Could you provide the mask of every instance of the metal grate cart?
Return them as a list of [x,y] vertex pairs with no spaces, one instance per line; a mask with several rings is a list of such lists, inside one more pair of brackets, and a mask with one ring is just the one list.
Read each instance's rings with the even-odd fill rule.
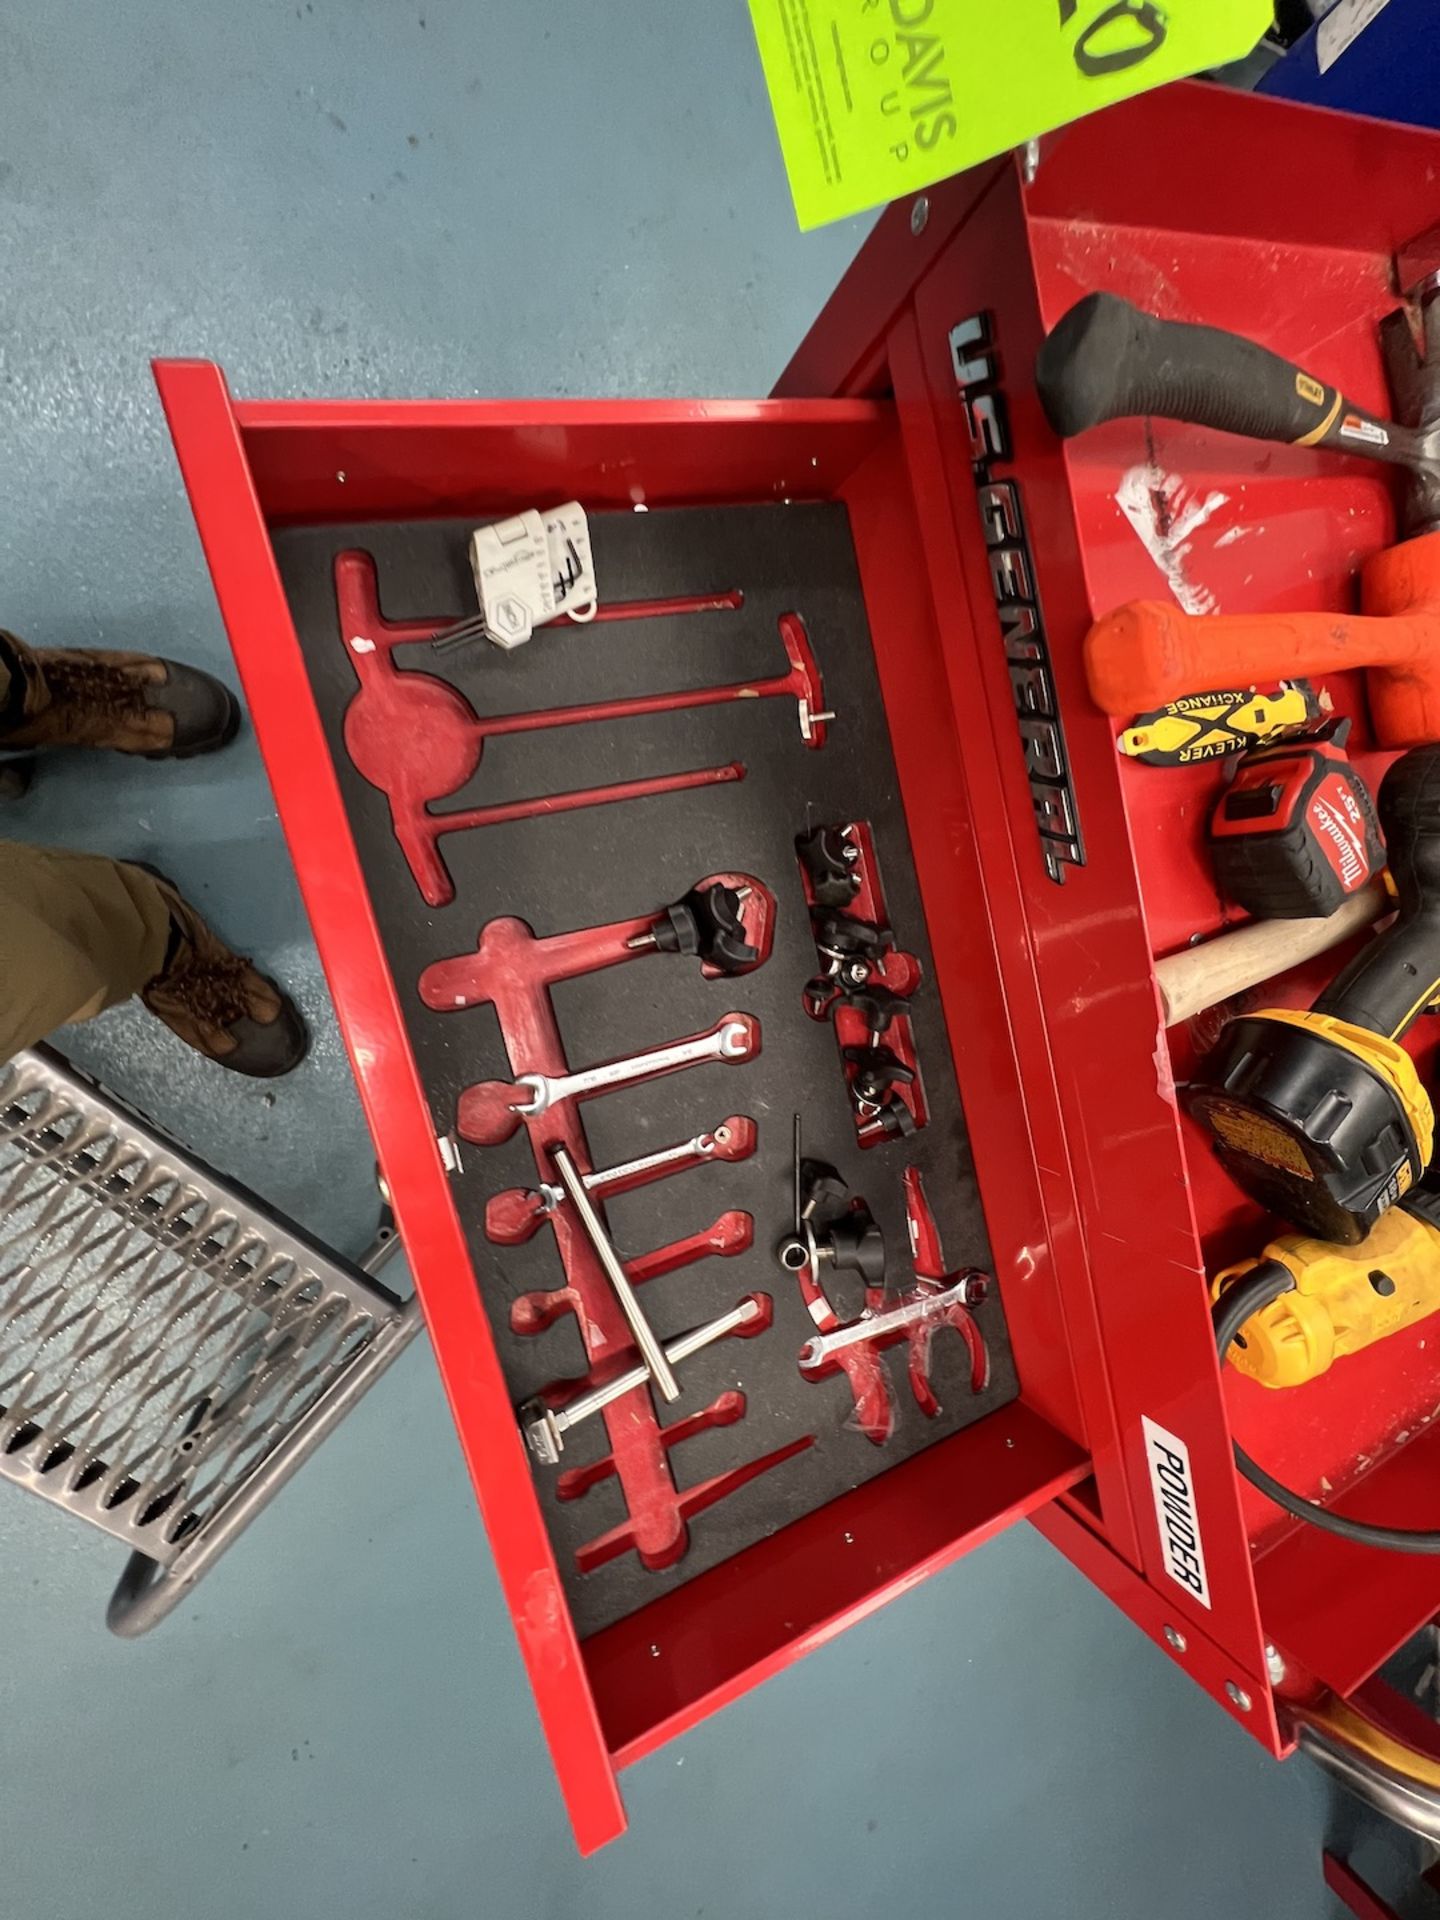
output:
[[388,1223],[356,1267],[314,1244],[252,1195],[217,1175],[42,1047],[0,1066],[0,1475],[127,1544],[132,1553],[109,1604],[108,1623],[118,1635],[137,1636],[165,1618],[405,1348],[423,1324],[418,1306],[378,1286],[372,1277],[400,1245]]

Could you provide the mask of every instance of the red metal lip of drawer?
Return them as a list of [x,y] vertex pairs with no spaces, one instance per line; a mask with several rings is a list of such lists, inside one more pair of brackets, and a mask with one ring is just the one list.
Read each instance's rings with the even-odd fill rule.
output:
[[[844,497],[851,510],[928,917],[948,922],[982,887],[951,716],[938,677],[936,629],[893,408],[868,401],[629,403],[232,403],[219,369],[205,362],[157,362],[157,380],[302,887],[568,1808],[584,1852],[624,1830],[615,1771],[1084,1476],[1068,1351],[1053,1330],[1058,1318],[1030,1165],[1008,1169],[1012,1122],[1025,1139],[1001,982],[988,944],[969,962],[957,941],[937,971],[962,1085],[996,1121],[977,1131],[976,1158],[996,1246],[1036,1255],[1007,1296],[1023,1388],[1052,1418],[1020,1403],[930,1449],[583,1644],[577,1640],[409,1049],[267,533],[270,524],[361,515],[486,513],[573,492],[594,508],[724,499]],[[474,475],[503,473],[503,497],[479,494]]]

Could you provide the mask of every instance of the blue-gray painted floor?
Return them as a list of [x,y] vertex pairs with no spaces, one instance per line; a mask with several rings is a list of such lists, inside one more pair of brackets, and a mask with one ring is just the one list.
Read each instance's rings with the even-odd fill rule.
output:
[[[998,1540],[629,1774],[630,1836],[586,1867],[575,1858],[428,1351],[408,1355],[187,1609],[147,1643],[120,1645],[100,1625],[117,1553],[17,1492],[0,1496],[0,1841],[8,1912],[38,1919],[346,1914],[348,1920],[454,1920],[473,1915],[869,1916],[879,1911],[1142,1920],[1326,1914],[1317,1858],[1330,1800],[1307,1765],[1273,1766],[1028,1529]],[[66,0],[0,18],[0,621],[39,642],[152,648],[228,671],[225,643],[146,364],[154,352],[214,356],[242,395],[763,393],[862,237],[859,224],[801,238],[794,229],[742,2],[389,0]],[[0,816],[0,832],[150,858],[295,988],[318,1039],[304,1071],[268,1091],[220,1075],[128,1010],[65,1037],[70,1052],[323,1236],[353,1253],[374,1225],[371,1156],[256,751],[248,736],[220,759],[172,768],[71,760],[49,763],[33,796]]]

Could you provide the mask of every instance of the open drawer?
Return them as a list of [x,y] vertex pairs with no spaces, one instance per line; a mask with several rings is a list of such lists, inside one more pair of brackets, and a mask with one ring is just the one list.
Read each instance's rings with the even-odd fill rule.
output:
[[[897,410],[887,399],[674,404],[308,404],[232,402],[216,367],[175,361],[157,367],[161,393],[396,1213],[578,1840],[589,1850],[622,1829],[614,1772],[989,1534],[1085,1477],[1084,1433],[1062,1303],[972,823],[999,811],[997,743],[971,751],[951,711]],[[343,715],[358,696],[347,649],[370,656],[430,606],[413,649],[428,675],[443,669],[424,647],[452,613],[424,583],[403,606],[405,569],[428,540],[455,562],[455,529],[574,496],[590,513],[601,577],[720,507],[748,513],[746,540],[793,562],[806,606],[817,605],[816,509],[839,502],[863,620],[841,641],[837,606],[808,617],[830,704],[840,706],[828,752],[806,753],[777,700],[745,700],[723,710],[753,760],[783,733],[788,847],[824,791],[843,799],[881,754],[882,732],[857,756],[857,730],[887,724],[904,811],[877,791],[875,835],[908,833],[911,882],[897,853],[884,872],[896,937],[923,949],[938,1030],[930,1042],[925,1091],[937,1116],[957,1084],[972,1122],[968,1150],[957,1119],[863,1154],[865,1196],[899,1202],[901,1169],[922,1153],[941,1228],[952,1187],[977,1181],[1014,1371],[995,1409],[889,1463],[827,1406],[856,1485],[811,1478],[808,1502],[763,1501],[809,1469],[783,1464],[748,1492],[758,1536],[689,1579],[652,1571],[653,1596],[599,1623],[571,1564],[547,1469],[532,1465],[516,1427],[515,1312],[504,1275],[541,1246],[487,1247],[475,1219],[510,1178],[462,1140],[459,1178],[453,1148],[454,1089],[483,1079],[484,1011],[436,1014],[417,1005],[417,975],[475,947],[483,889],[545,936],[658,904],[659,851],[646,840],[689,818],[675,798],[569,814],[524,849],[494,833],[447,833],[434,895],[452,875],[459,897],[426,903],[406,878],[407,964],[396,964],[393,835],[371,841]],[[757,1104],[755,1073],[809,1025],[839,1086],[834,1039],[800,1010],[803,979],[784,940],[811,936],[794,851],[755,870],[776,904],[775,950],[753,975],[708,984],[709,1007],[752,1008],[776,976],[786,1005],[766,1017],[761,1061],[728,1070],[715,1100],[755,1116],[767,1185],[739,1261],[718,1262],[720,1296],[690,1291],[692,1321],[750,1287],[774,1298],[773,1341],[803,1337],[770,1248],[789,1222],[792,1107],[823,1103],[787,1083]],[[544,672],[545,648],[573,674],[643,642],[640,621],[538,634],[521,661],[490,653],[461,667],[517,706],[511,674]],[[649,962],[604,974],[614,1053],[626,1053],[627,981],[679,978]],[[766,805],[744,814],[729,787],[707,809],[755,836],[772,831]],[[573,1002],[561,1009],[571,1066],[605,1055],[604,1043],[575,1044]],[[384,618],[362,604],[368,575],[355,550],[376,556]],[[867,720],[848,672],[878,673],[880,700]],[[563,895],[545,894],[550,864],[580,849]],[[648,1010],[651,1037],[706,1024]],[[584,1108],[597,1165],[608,1097]],[[786,1358],[788,1398],[803,1409],[812,1390]],[[415,737],[433,755],[444,727],[424,715]],[[506,1031],[512,1071],[542,1066]],[[709,1512],[692,1522],[696,1553],[713,1537]],[[732,864],[696,853],[694,875]],[[623,858],[606,837],[626,817]],[[328,671],[347,678],[338,713]]]
[[[1354,1499],[1402,1503],[1432,1444],[1413,1436],[1434,1363],[1395,1340],[1313,1390],[1319,1414],[1221,1375],[1210,1339],[1205,1271],[1221,1240],[1262,1231],[1179,1116],[1173,1082],[1192,1062],[1159,1021],[1152,960],[1221,920],[1198,850],[1197,775],[1124,766],[1084,687],[1079,644],[1094,614],[1163,585],[1116,492],[1182,487],[1206,510],[1176,568],[1235,610],[1347,603],[1354,563],[1390,533],[1384,486],[1342,464],[1160,425],[1118,425],[1066,449],[1045,429],[1028,376],[1043,333],[1083,291],[1107,286],[1165,314],[1237,326],[1380,402],[1373,320],[1386,303],[1391,254],[1433,221],[1434,137],[1185,86],[1147,97],[1046,141],[1033,182],[1007,161],[962,177],[885,216],[769,402],[293,403],[232,400],[216,367],[165,361],[156,374],[209,563],[564,1795],[585,1851],[623,1829],[615,1772],[1009,1522],[1027,1513],[1250,1731],[1279,1754],[1290,1742],[1271,1689],[1279,1671],[1347,1693],[1440,1604],[1440,1571],[1287,1530],[1242,1498],[1230,1461],[1230,1418],[1280,1470],[1338,1486],[1383,1456]],[[477,1243],[468,1172],[456,1181],[450,1123],[362,818],[342,729],[294,583],[298,551],[472,524],[574,497],[616,541],[633,512],[759,510],[801,516],[840,506],[863,616],[834,672],[874,675],[883,727],[865,760],[893,756],[892,798],[938,1022],[931,1089],[964,1103],[948,1166],[957,1193],[974,1175],[1013,1366],[1014,1397],[801,1511],[783,1511],[730,1554],[598,1624],[580,1603],[553,1508],[516,1429],[514,1368],[495,1280],[504,1260]],[[760,1159],[774,1170],[772,1218],[755,1220],[747,1284],[782,1293],[768,1244],[785,1224],[791,1106],[805,1103],[800,1085],[759,1114]],[[1160,1535],[1155,1435],[1184,1466],[1205,1571],[1199,1585]],[[412,916],[427,962],[470,950],[482,915],[421,907]],[[407,619],[422,638],[464,608],[422,597],[379,620],[385,646]],[[662,823],[636,816],[614,915],[645,912],[628,883]],[[331,601],[327,646],[375,642],[337,627]],[[951,1201],[943,1158],[928,1177],[939,1204]],[[801,827],[804,769],[786,802]],[[546,912],[543,936],[575,923]]]

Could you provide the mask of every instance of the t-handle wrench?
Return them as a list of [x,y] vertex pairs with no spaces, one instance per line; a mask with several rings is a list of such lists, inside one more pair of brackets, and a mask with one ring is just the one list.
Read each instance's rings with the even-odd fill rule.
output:
[[674,1403],[681,1391],[664,1349],[645,1316],[629,1276],[614,1249],[588,1193],[577,1166],[563,1145],[552,1148],[550,1155],[564,1191],[576,1211],[593,1250],[611,1284],[651,1379],[665,1401]]
[[[1398,397],[1414,425],[1381,419],[1353,403],[1341,391],[1248,339],[1208,326],[1160,320],[1109,293],[1087,295],[1050,331],[1036,362],[1036,384],[1047,418],[1057,434],[1068,438],[1111,419],[1152,415],[1272,441],[1360,456],[1408,469],[1412,483],[1405,530],[1411,537],[1440,525],[1440,431],[1427,400],[1440,380],[1440,303],[1432,297],[1422,303],[1428,350],[1418,376],[1405,314],[1391,316],[1385,344]],[[1411,368],[1404,367],[1403,346],[1410,346]]]
[[[547,1465],[557,1464],[563,1449],[563,1436],[569,1430],[649,1379],[646,1368],[638,1365],[600,1386],[587,1390],[563,1406],[553,1408],[536,1399],[520,1409],[521,1427],[533,1455]],[[666,1343],[665,1356],[674,1365],[720,1339],[749,1327],[758,1333],[769,1320],[769,1299],[763,1294],[748,1295],[730,1312]]]

